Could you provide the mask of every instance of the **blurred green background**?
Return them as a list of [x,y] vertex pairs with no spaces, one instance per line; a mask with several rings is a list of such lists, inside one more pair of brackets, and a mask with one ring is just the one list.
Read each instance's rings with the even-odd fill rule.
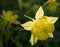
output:
[[[6,31],[8,24],[6,25],[4,30],[2,30],[2,26],[1,25],[2,21],[0,19],[0,29],[1,27],[0,32],[0,47],[60,47],[60,0],[0,0],[0,15],[2,15],[2,10],[6,10],[7,11],[11,10],[17,13],[19,17],[18,19],[21,23],[25,23],[27,21],[32,20],[25,17],[24,16],[25,14],[30,17],[34,18],[36,13],[36,12],[40,6],[42,6],[44,10],[46,16],[52,16],[59,17],[58,21],[55,23],[55,27],[54,38],[53,39],[49,38],[48,40],[44,41],[37,40],[39,41],[33,46],[29,43],[29,39],[30,39],[31,32],[29,32],[26,30],[21,30],[24,28],[18,25],[12,24],[11,23],[11,28],[10,28],[7,30]],[[2,23],[4,24],[6,23]],[[4,26],[5,25],[3,25],[3,26]]]

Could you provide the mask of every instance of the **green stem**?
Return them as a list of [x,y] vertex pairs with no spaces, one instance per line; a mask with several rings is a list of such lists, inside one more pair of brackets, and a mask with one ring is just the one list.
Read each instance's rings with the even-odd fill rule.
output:
[[43,8],[44,7],[51,1],[49,0],[47,1],[43,4]]
[[2,30],[3,32],[6,26],[7,22],[6,20],[2,28]]
[[23,2],[21,1],[23,0],[18,0],[18,4],[21,9],[21,7]]
[[16,42],[17,41],[13,39],[10,35],[10,33],[9,35],[6,31],[5,33],[9,39],[10,38],[17,46],[22,47],[20,43],[19,42],[19,46],[18,43]]
[[55,0],[49,0],[47,1],[43,4],[43,8],[44,7],[50,3],[55,3],[57,1]]
[[12,32],[11,25],[11,23],[8,23],[7,30],[9,34]]
[[[0,29],[2,32],[1,31],[1,36],[0,37],[2,38],[4,31],[5,25],[6,25],[5,21],[2,21],[0,28]],[[5,23],[5,24],[4,25],[4,23]]]
[[[2,34],[3,36],[3,32],[5,35],[4,31],[5,33],[5,29],[7,22],[8,21],[3,21],[5,22],[2,27]],[[8,47],[7,44],[8,40],[7,36],[6,39],[5,46]]]
[[1,22],[0,29],[0,31],[5,21],[4,20]]

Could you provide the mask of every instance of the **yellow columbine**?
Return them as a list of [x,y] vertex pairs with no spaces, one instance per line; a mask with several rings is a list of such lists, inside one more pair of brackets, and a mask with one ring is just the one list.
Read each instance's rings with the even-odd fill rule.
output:
[[3,16],[1,16],[4,20],[10,23],[19,24],[21,23],[17,20],[18,16],[17,14],[14,14],[14,12],[10,10],[6,12],[6,11],[3,10],[2,13]]
[[[19,24],[20,26],[20,22],[17,20],[18,16],[18,15],[14,13],[14,12],[10,10],[6,12],[4,9],[2,12],[2,16],[0,16],[2,20],[0,21],[2,21],[0,25],[0,29],[2,30],[4,30],[6,25],[8,26],[6,27],[9,31],[11,28],[11,23],[15,24]],[[1,29],[1,28],[2,28],[3,29]]]
[[[44,12],[43,10],[42,7],[39,8],[36,14],[35,19],[33,19],[31,18],[33,21],[29,21],[23,24],[20,25],[23,26],[25,30],[26,29],[26,30],[31,30],[31,32],[32,34],[31,34],[30,42],[32,45],[36,43],[38,39],[40,40],[43,41],[43,40],[47,40],[50,37],[51,38],[55,37],[53,36],[54,29],[56,29],[54,28],[54,23],[57,21],[58,17],[48,17],[48,16],[43,16],[44,15]],[[25,16],[29,18],[31,17]],[[36,19],[36,20],[35,20]]]

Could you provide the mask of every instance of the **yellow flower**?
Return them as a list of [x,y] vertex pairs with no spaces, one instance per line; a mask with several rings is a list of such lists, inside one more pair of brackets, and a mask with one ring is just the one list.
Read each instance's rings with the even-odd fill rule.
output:
[[[11,29],[12,25],[11,27],[12,22],[14,24],[19,24],[20,26],[20,22],[17,20],[18,16],[18,15],[14,13],[14,12],[10,10],[6,12],[4,9],[2,12],[2,16],[0,16],[2,20],[1,19],[0,29],[3,30],[5,29],[5,26],[7,30],[11,30]],[[7,24],[7,28],[6,26]]]
[[2,18],[6,21],[10,23],[19,24],[21,23],[17,20],[18,16],[17,14],[14,14],[14,12],[10,10],[6,12],[6,11],[3,10],[2,13],[3,14]]
[[54,28],[54,23],[57,21],[58,17],[52,17],[44,16],[44,12],[41,5],[40,7],[36,13],[35,19],[29,17],[25,15],[27,17],[33,20],[34,21],[29,21],[23,24],[20,25],[23,27],[25,27],[23,28],[27,30],[31,30],[32,35],[31,33],[30,43],[33,45],[36,43],[38,39],[42,41],[45,40],[47,40],[49,37],[52,38],[54,37],[53,34],[55,27]]

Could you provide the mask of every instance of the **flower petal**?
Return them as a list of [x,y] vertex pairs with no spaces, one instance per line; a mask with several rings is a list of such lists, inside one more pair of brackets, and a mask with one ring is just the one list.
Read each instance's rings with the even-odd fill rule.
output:
[[19,25],[20,25],[20,22],[18,20],[14,20],[12,23]]
[[49,21],[47,22],[54,24],[58,19],[58,17],[48,17]]
[[45,27],[48,33],[53,33],[55,29],[55,28],[54,24],[48,23],[45,25]]
[[34,21],[29,21],[23,24],[20,25],[23,27],[25,28],[23,29],[30,30],[31,30],[33,22]]
[[30,42],[32,46],[33,45],[37,42],[38,38],[37,38],[33,36],[35,35],[31,34]]
[[44,12],[42,8],[42,6],[40,6],[40,7],[36,13],[35,19],[41,18],[44,14]]
[[6,11],[4,10],[2,10],[3,17],[4,16],[6,15]]
[[51,38],[55,37],[53,35],[53,33],[48,33],[49,37]]

